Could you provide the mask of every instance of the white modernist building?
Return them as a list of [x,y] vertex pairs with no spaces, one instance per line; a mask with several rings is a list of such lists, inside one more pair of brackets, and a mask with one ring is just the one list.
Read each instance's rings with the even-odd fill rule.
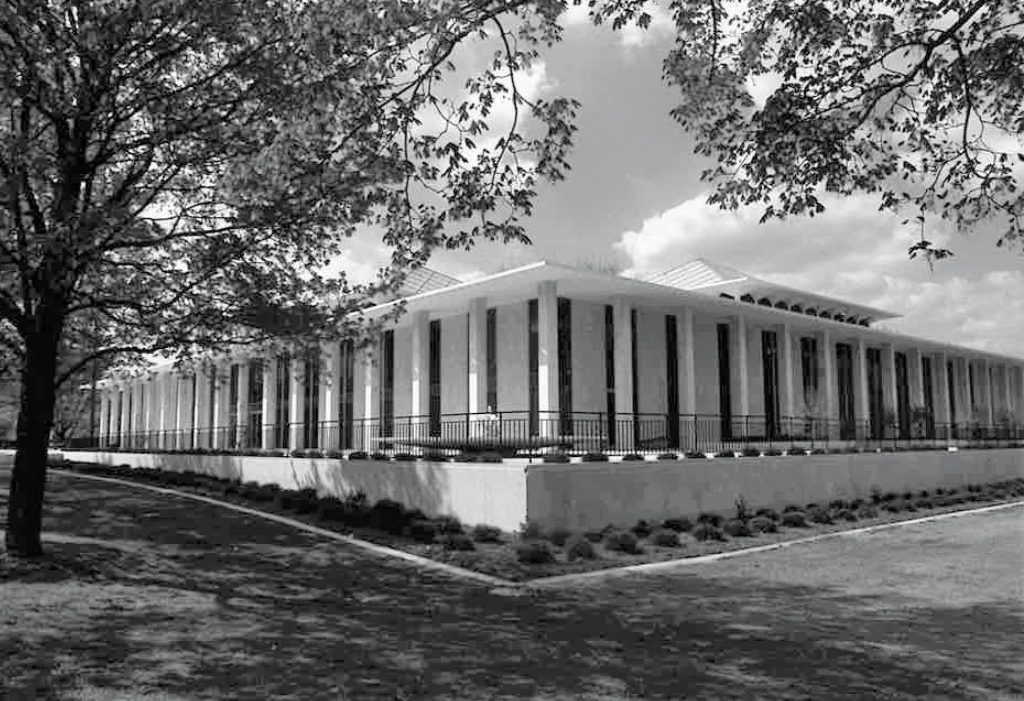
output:
[[[407,311],[367,350],[344,341],[290,356],[253,353],[213,361],[191,373],[165,366],[135,379],[109,377],[102,385],[100,444],[145,449],[300,449],[416,453],[428,450],[558,448],[579,452],[700,451],[801,442],[840,444],[903,441],[914,443],[1018,440],[1024,433],[1024,360],[878,330],[873,322],[894,316],[880,310],[774,284],[705,260],[696,260],[645,281],[542,262],[466,282],[422,270],[402,298]],[[397,300],[369,308],[369,317],[386,315]]]

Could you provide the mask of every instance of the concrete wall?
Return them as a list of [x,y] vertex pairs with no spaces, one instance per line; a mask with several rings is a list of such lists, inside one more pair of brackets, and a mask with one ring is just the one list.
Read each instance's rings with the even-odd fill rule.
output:
[[607,406],[605,360],[604,305],[577,300],[572,300],[571,310],[572,348],[572,388],[573,410],[577,412],[606,412]]
[[[468,409],[468,317],[465,313],[441,319],[441,414],[465,413]],[[411,394],[411,383],[405,391]]]
[[720,404],[718,374],[717,323],[713,317],[694,314],[694,353],[696,384],[695,390],[697,414],[720,414]]
[[394,329],[394,414],[399,417],[411,415],[417,413],[412,410],[412,328],[408,326]]
[[665,328],[665,312],[661,309],[641,307],[637,309],[637,399],[636,412],[663,415],[667,412],[667,374]]
[[526,411],[528,407],[528,319],[527,304],[524,302],[515,304],[496,306],[497,383],[498,387],[498,411]]
[[523,461],[507,461],[502,464],[446,463],[422,461],[407,462],[347,461],[327,459],[277,458],[237,456],[160,455],[75,451],[63,454],[71,460],[138,467],[155,467],[168,470],[193,472],[262,483],[275,483],[286,489],[314,488],[321,495],[343,496],[357,490],[364,490],[371,502],[384,498],[396,499],[407,506],[420,508],[429,515],[452,514],[468,524],[487,523],[510,531],[518,528],[526,515],[526,473]]
[[706,512],[734,513],[734,501],[741,494],[751,506],[781,508],[789,504],[803,504],[841,498],[869,497],[873,486],[885,492],[953,487],[1024,477],[1024,450],[1018,449],[976,450],[810,456],[805,457],[690,460],[671,462],[617,463],[586,463],[567,465],[531,465],[527,474],[528,517],[547,526],[575,528],[602,527],[609,523],[628,526],[640,518],[655,519]]

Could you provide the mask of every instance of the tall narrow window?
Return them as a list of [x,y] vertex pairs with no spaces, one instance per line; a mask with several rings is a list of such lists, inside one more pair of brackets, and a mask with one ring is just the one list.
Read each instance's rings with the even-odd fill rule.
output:
[[354,342],[350,340],[343,340],[340,345],[340,364],[341,376],[339,392],[339,406],[338,410],[340,438],[340,448],[351,448],[353,444],[353,431],[354,419],[353,415],[354,395]]
[[[191,376],[191,390],[190,394],[191,400],[191,408],[190,412],[191,422],[193,429],[191,433],[194,437],[198,432],[200,424],[200,402],[198,380],[198,375],[194,371]],[[145,385],[142,386],[142,409],[144,415],[145,400]],[[190,446],[192,444],[190,437]],[[143,422],[145,417],[143,414]]]
[[133,439],[134,424],[133,399],[134,393],[130,388],[127,394],[127,430],[126,443],[131,446]]
[[441,320],[432,320],[429,325],[428,383],[429,390],[428,403],[428,431],[430,436],[441,436],[441,370],[442,366],[441,357]]
[[263,409],[263,362],[258,359],[252,359],[248,365],[248,389],[247,406],[248,412],[247,421],[248,431],[246,447],[259,447],[262,443]]
[[290,440],[290,409],[291,363],[289,355],[281,355],[276,359],[277,367],[275,393],[276,391],[275,440],[275,447],[285,449],[289,448]]
[[216,366],[211,364],[207,369],[208,389],[207,403],[208,401],[207,416],[208,432],[204,443],[204,447],[211,448],[215,447],[214,437],[218,428],[218,418],[216,414],[217,406],[216,400],[219,378]]
[[719,383],[720,429],[722,440],[727,441],[732,439],[731,377],[730,362],[730,332],[729,325],[725,323],[717,324],[718,377]]
[[840,439],[845,440],[851,440],[856,437],[854,380],[853,371],[853,356],[852,347],[848,344],[838,342],[835,346],[837,378],[837,388],[840,429]]
[[615,387],[615,368],[614,355],[615,349],[614,326],[614,310],[612,305],[605,305],[604,312],[605,367],[606,385],[606,401],[608,446],[613,449],[616,445],[616,410]]
[[380,437],[393,437],[394,421],[394,331],[389,329],[383,332],[381,342],[381,375],[380,404],[381,410]]
[[640,420],[639,387],[638,348],[638,316],[636,308],[630,310],[630,333],[631,355],[632,396],[633,416],[633,433],[635,444],[639,448],[642,437],[641,432]]
[[934,404],[932,359],[926,355],[921,358],[921,365],[925,420],[924,430],[926,438],[933,438],[935,434],[935,417]]
[[885,430],[883,387],[881,356],[881,350],[877,348],[868,348],[866,352],[868,371],[869,409],[870,434],[873,439],[883,439]]
[[976,382],[974,366],[968,360],[966,363],[968,379],[969,397],[969,402],[970,412],[974,415],[978,410],[976,392]]
[[905,439],[910,437],[911,409],[909,395],[909,380],[907,368],[907,355],[902,352],[896,352],[894,356],[894,367],[896,384],[897,416],[898,433],[899,437]]
[[761,334],[763,387],[763,393],[765,417],[765,435],[767,439],[774,440],[779,434],[780,421],[779,416],[778,361],[777,335],[775,331],[764,330]]
[[529,432],[531,436],[539,436],[539,350],[538,327],[538,300],[532,298],[528,303],[528,412]]
[[571,300],[564,298],[557,298],[557,340],[558,372],[559,422],[559,434],[564,435],[573,435],[572,370],[571,319]]
[[304,359],[303,410],[303,447],[308,448],[319,448],[319,391],[320,355],[317,349],[309,349]]
[[815,416],[818,412],[819,364],[817,339],[812,337],[800,337],[802,386],[805,412]]
[[678,344],[678,337],[677,320],[674,314],[665,315],[666,384],[667,398],[667,436],[669,448],[678,448],[680,443],[679,410]]
[[955,424],[957,413],[956,394],[955,367],[952,360],[947,360],[946,367],[947,381],[947,385],[946,389],[949,403],[949,415],[946,420],[951,424]]
[[238,364],[233,364],[230,366],[229,385],[229,405],[228,409],[229,419],[229,426],[228,447],[232,448],[236,447],[238,434],[239,420],[238,406],[239,392],[239,374],[240,370]]
[[117,444],[120,445],[123,443],[123,432],[122,427],[124,426],[122,417],[124,409],[124,390],[118,390],[117,409],[117,423],[116,428],[117,440]]
[[486,397],[487,409],[489,413],[498,411],[497,382],[497,349],[496,326],[496,309],[492,308],[486,311]]

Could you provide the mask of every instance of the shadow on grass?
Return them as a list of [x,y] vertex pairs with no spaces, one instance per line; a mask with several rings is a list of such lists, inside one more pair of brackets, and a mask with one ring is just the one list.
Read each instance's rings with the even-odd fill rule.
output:
[[51,501],[56,508],[47,522],[50,571],[43,579],[15,563],[0,582],[5,627],[0,638],[0,697],[11,698],[73,697],[71,689],[109,697],[119,690],[138,698],[271,698],[560,698],[1009,698],[1020,691],[1023,621],[1020,609],[1007,603],[964,607],[920,607],[889,597],[852,597],[833,590],[686,574],[651,578],[624,578],[573,591],[503,598],[479,586],[383,560],[278,525],[213,507],[123,488],[54,479]]

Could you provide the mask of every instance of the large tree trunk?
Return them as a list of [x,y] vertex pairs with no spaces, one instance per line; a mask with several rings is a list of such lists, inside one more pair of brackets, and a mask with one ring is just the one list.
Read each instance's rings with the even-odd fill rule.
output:
[[57,333],[41,333],[28,340],[22,371],[20,404],[17,429],[16,456],[10,484],[7,526],[5,541],[9,554],[34,558],[42,554],[41,537],[43,504],[45,489],[48,445],[53,420],[55,401],[55,382],[57,362]]

